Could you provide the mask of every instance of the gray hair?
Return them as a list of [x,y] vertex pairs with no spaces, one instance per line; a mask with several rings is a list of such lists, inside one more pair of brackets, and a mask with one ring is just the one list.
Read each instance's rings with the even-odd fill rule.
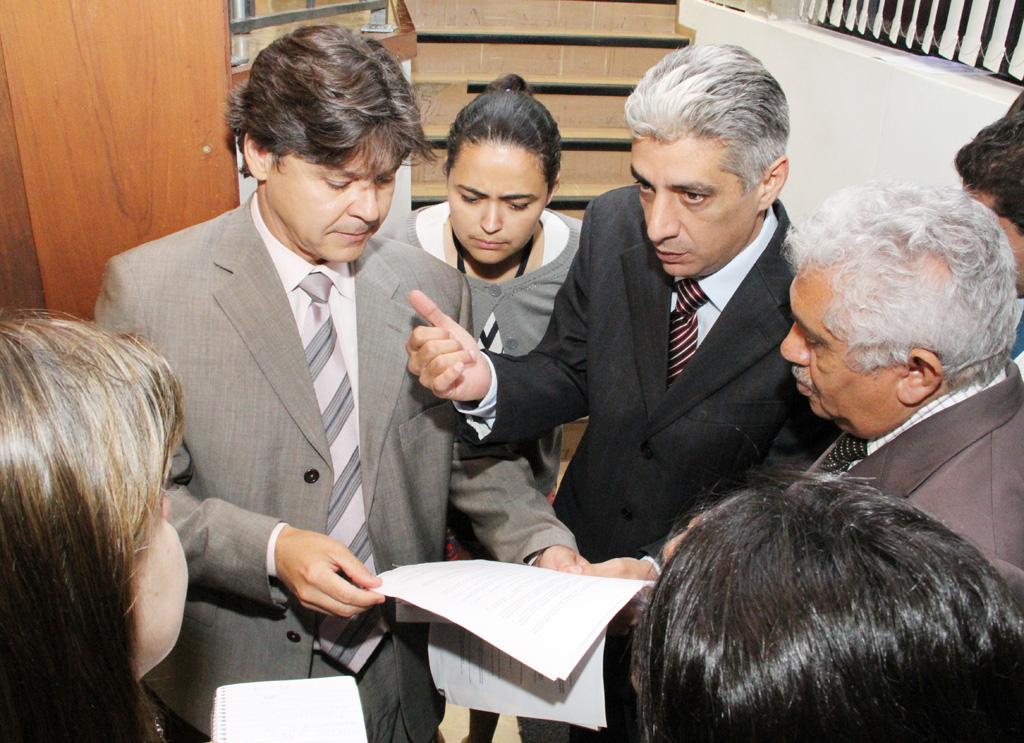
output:
[[648,137],[663,142],[673,142],[688,136],[704,139],[722,140],[728,147],[723,168],[740,178],[746,192],[760,182],[770,165],[784,154],[789,133],[789,115],[786,97],[777,81],[754,56],[741,47],[730,45],[705,45],[684,48],[672,52],[647,71],[627,100],[625,108],[626,122],[634,138]]
[[804,224],[790,232],[785,252],[795,273],[830,270],[833,299],[821,320],[828,331],[849,344],[846,362],[863,373],[905,363],[913,347],[934,351],[943,363],[947,383],[952,390],[976,382],[987,383],[1003,369],[1014,339],[1016,324],[1015,262],[1007,240],[992,212],[957,188],[873,183],[844,189],[827,199]]

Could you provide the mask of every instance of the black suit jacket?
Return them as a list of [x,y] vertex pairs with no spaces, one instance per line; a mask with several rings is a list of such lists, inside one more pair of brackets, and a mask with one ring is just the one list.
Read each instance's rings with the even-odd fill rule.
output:
[[536,350],[522,357],[491,356],[498,376],[497,420],[487,442],[532,438],[560,423],[590,415],[587,430],[563,480],[555,502],[556,513],[575,534],[582,554],[593,562],[635,553],[663,540],[679,516],[704,499],[716,498],[739,482],[747,470],[765,460],[771,450],[806,466],[834,437],[835,429],[815,418],[795,387],[788,363],[781,358],[778,347],[791,326],[788,291],[793,276],[779,253],[789,222],[780,202],[773,206],[780,226],[677,381],[666,391],[670,296],[673,279],[665,273],[648,240],[636,187],[626,187],[597,198],[587,210],[577,257],[559,294],[546,335]]

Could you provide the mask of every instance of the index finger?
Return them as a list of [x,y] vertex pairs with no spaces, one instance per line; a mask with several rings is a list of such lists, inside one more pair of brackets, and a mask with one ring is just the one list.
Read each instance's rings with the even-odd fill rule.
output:
[[455,321],[440,310],[434,301],[429,298],[426,294],[419,290],[411,290],[407,297],[409,302],[412,307],[419,315],[433,326],[438,328],[449,329],[453,326],[461,327]]

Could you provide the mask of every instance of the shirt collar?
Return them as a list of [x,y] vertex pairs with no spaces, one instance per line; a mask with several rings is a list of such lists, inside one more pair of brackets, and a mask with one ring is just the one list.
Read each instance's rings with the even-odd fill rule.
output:
[[778,226],[778,221],[773,209],[769,206],[760,230],[754,240],[724,266],[713,274],[699,279],[698,283],[710,302],[719,312],[723,311],[730,299],[770,242]]
[[980,392],[993,386],[1006,379],[1006,373],[1004,369],[994,379],[986,383],[975,383],[953,391],[937,398],[918,409],[903,423],[891,431],[877,438],[867,442],[867,455],[871,454],[909,429],[928,418],[965,400]]
[[250,204],[250,210],[255,228],[268,252],[286,292],[290,293],[296,289],[301,281],[315,268],[324,273],[332,282],[339,293],[349,299],[354,299],[354,288],[352,278],[351,264],[344,262],[332,262],[313,265],[288,248],[272,234],[263,219],[258,206],[259,192],[253,195]]

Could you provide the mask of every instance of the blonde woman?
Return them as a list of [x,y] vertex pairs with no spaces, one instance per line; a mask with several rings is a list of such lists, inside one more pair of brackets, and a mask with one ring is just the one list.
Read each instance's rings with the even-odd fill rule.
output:
[[187,578],[184,556],[176,534],[164,518],[162,484],[182,432],[180,390],[165,360],[140,342],[71,320],[31,318],[0,321],[0,730],[3,741],[145,742],[161,740],[154,712],[138,680],[172,648],[180,628]]

